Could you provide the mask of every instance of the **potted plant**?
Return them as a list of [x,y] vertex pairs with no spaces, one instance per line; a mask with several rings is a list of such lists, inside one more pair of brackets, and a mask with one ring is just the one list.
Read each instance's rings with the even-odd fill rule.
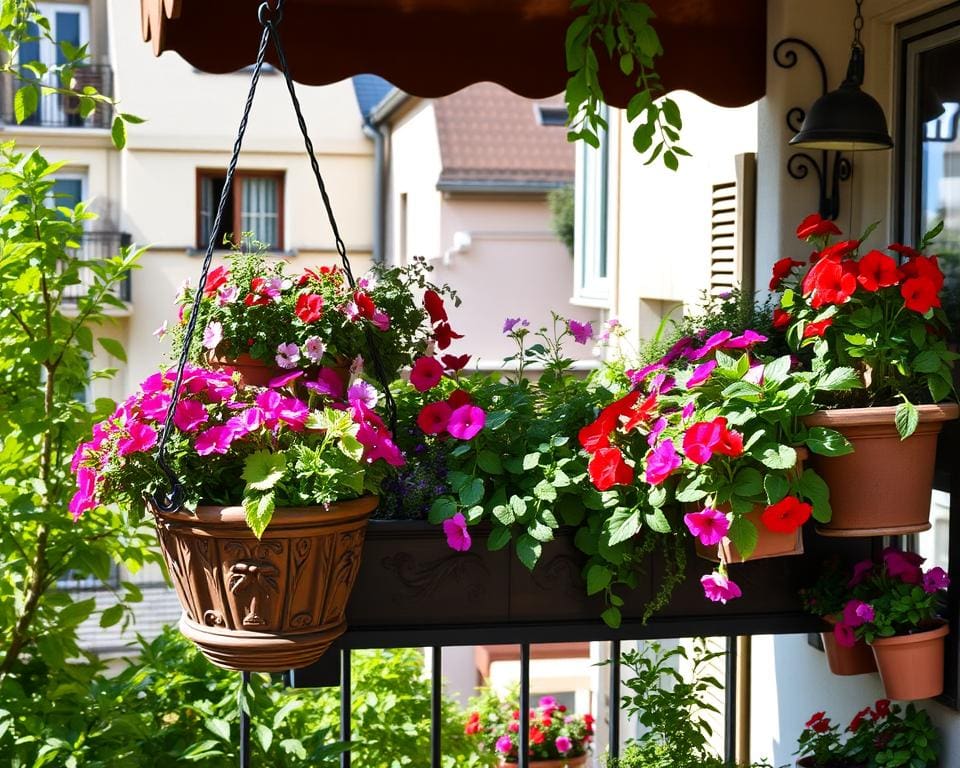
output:
[[[873,652],[863,639],[857,639],[849,645],[849,633],[842,625],[855,621],[855,613],[844,617],[844,610],[849,601],[850,577],[836,560],[824,564],[820,577],[814,585],[801,591],[804,606],[810,612],[822,618],[828,626],[820,635],[830,670],[835,675],[844,676],[865,674],[877,671]],[[856,611],[854,604],[849,610]],[[837,637],[841,635],[842,643]]]
[[[926,234],[917,250],[895,242],[884,251],[862,247],[873,226],[861,238],[830,243],[831,236],[841,234],[835,224],[813,215],[802,221],[796,235],[816,248],[808,262],[785,258],[775,263],[771,288],[781,292],[776,320],[793,349],[812,356],[813,370],[831,371],[842,366],[855,368],[861,386],[820,402],[830,407],[806,418],[810,427],[830,427],[841,431],[854,446],[854,452],[840,456],[812,457],[812,465],[824,477],[833,494],[833,519],[818,529],[827,536],[897,535],[927,529],[937,438],[944,421],[958,418],[957,403],[944,401],[957,395],[951,370],[958,354],[948,346],[949,323],[940,305],[944,279],[935,256],[924,255],[943,225]],[[888,472],[891,463],[900,471]]]
[[303,398],[292,389],[302,372],[291,373],[263,388],[244,384],[238,374],[187,366],[166,455],[172,470],[182,480],[185,497],[182,509],[167,512],[151,502],[155,494],[166,490],[167,478],[154,451],[171,399],[175,372],[154,373],[111,416],[94,427],[92,439],[79,445],[72,463],[79,487],[69,508],[76,519],[99,504],[118,504],[137,522],[144,497],[155,517],[160,544],[184,611],[180,628],[215,664],[234,669],[278,671],[314,662],[345,629],[344,609],[358,570],[367,517],[376,506],[378,485],[387,465],[404,461],[375,410],[377,390],[359,379],[339,397],[312,387]]
[[[343,270],[337,267],[317,267],[295,272],[287,261],[269,259],[261,243],[245,241],[227,257],[227,262],[211,270],[204,284],[198,310],[197,331],[201,336],[191,350],[191,363],[229,368],[240,371],[247,383],[265,387],[271,379],[291,370],[305,370],[312,374],[322,373],[329,382],[346,382],[348,367],[360,358],[370,360],[374,348],[384,369],[377,376],[389,382],[432,342],[443,350],[459,335],[450,327],[442,295],[455,296],[448,287],[436,287],[426,279],[431,268],[420,258],[403,268],[378,266],[352,288]],[[174,330],[174,352],[182,349],[187,321],[197,295],[186,283],[176,299],[181,322]],[[414,296],[423,293],[422,305]]]
[[944,640],[950,629],[940,617],[942,592],[950,583],[947,573],[938,566],[923,570],[924,557],[889,547],[884,550],[878,563],[868,559],[855,565],[849,583],[848,599],[835,629],[837,642],[850,648],[859,637],[867,641],[872,647],[882,682],[889,697],[900,700],[915,700],[936,696],[943,692]]
[[885,698],[857,712],[843,732],[823,711],[814,713],[808,721],[798,740],[797,765],[803,768],[931,768],[938,764],[939,738],[927,712],[910,704],[904,709]]
[[[539,699],[538,706],[529,710],[529,765],[539,768],[578,768],[586,763],[590,741],[593,735],[593,717],[589,714],[580,715],[568,713],[567,708],[550,695]],[[509,768],[518,764],[520,712],[516,704],[516,695],[504,700],[488,688],[481,696],[471,701],[470,714],[464,728],[466,734],[476,738],[478,751],[497,755],[501,768]]]

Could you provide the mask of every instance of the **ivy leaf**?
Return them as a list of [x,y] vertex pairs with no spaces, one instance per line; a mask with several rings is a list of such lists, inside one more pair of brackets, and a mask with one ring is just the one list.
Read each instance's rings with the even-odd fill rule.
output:
[[243,503],[247,524],[259,540],[271,520],[276,506],[273,493],[267,493],[261,496],[245,497]]
[[247,484],[247,490],[264,491],[270,490],[283,478],[286,465],[286,455],[271,452],[267,450],[261,450],[250,455],[246,458],[242,475]]
[[902,441],[912,435],[918,426],[919,420],[919,413],[916,407],[908,401],[905,401],[898,405],[895,412],[895,424]]

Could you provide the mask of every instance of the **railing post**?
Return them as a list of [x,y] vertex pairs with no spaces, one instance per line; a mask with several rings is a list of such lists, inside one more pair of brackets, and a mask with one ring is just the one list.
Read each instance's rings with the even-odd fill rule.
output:
[[529,768],[529,735],[530,721],[529,717],[530,707],[530,643],[522,643],[520,647],[520,728],[518,743],[518,768]]
[[240,735],[239,754],[240,768],[249,768],[250,764],[250,718],[247,709],[246,695],[250,680],[250,673],[244,670],[241,674],[241,688],[238,697],[238,704],[240,708]]
[[617,759],[620,755],[620,732],[619,699],[621,670],[620,666],[621,644],[620,640],[615,639],[610,642],[609,711],[609,750],[612,758]]
[[431,768],[441,768],[442,754],[441,746],[442,742],[442,646],[432,646],[431,703]]
[[[341,666],[340,737],[341,741],[349,743],[351,735],[351,652],[348,647],[341,650]],[[341,753],[340,764],[341,768],[351,768],[351,750],[348,749]]]
[[726,639],[725,673],[724,761],[729,766],[736,766],[737,720],[738,707],[737,702],[737,674],[738,668],[737,657],[738,653],[737,638],[729,635]]

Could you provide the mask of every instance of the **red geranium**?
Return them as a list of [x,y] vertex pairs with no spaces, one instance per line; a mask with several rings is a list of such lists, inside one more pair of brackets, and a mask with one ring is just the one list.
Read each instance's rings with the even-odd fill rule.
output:
[[768,530],[777,533],[791,533],[804,524],[812,514],[812,506],[793,496],[787,496],[781,501],[766,507],[761,514],[761,521]]
[[940,308],[941,304],[937,289],[931,279],[924,277],[913,277],[906,280],[901,286],[901,294],[904,300],[906,308],[924,314],[934,307]]
[[811,308],[818,309],[827,304],[844,304],[850,299],[857,287],[857,268],[855,263],[847,261],[843,262],[839,256],[830,256],[823,258],[812,267],[803,281],[802,286],[803,294],[810,297]]
[[295,312],[297,316],[302,322],[307,323],[315,322],[322,317],[324,301],[322,296],[318,294],[302,294],[298,296],[295,308]]
[[601,491],[605,491],[616,485],[630,485],[634,479],[634,469],[625,462],[622,452],[614,446],[605,446],[597,449],[589,463],[588,470],[590,477],[595,487]]
[[803,262],[798,261],[790,258],[782,258],[775,263],[773,267],[771,281],[770,279],[769,290],[776,290],[784,278],[788,276],[795,267],[803,266]]
[[215,295],[218,289],[228,281],[230,274],[228,268],[222,265],[215,268],[208,274],[204,289],[204,295],[209,297]]
[[868,291],[875,291],[882,287],[889,287],[897,284],[900,280],[902,275],[894,259],[878,250],[872,250],[861,258],[858,264],[859,273],[857,277],[858,282]]
[[944,283],[944,276],[938,265],[938,260],[936,256],[928,257],[918,254],[910,259],[902,268],[903,273],[909,278],[924,278],[928,279],[933,283],[935,290],[939,292],[942,288]]
[[823,219],[819,213],[814,213],[807,216],[800,224],[797,228],[796,233],[798,239],[805,240],[815,237],[833,234],[834,235],[839,235],[840,231],[832,221]]

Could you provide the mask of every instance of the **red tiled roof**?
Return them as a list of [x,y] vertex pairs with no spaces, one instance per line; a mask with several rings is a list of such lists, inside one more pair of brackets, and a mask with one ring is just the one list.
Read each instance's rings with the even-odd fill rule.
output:
[[542,125],[539,120],[538,105],[564,108],[560,97],[536,101],[527,100],[494,83],[480,83],[434,101],[442,165],[439,185],[448,187],[487,184],[510,186],[554,186],[572,182],[574,177],[574,147],[566,139],[566,129],[562,126]]

